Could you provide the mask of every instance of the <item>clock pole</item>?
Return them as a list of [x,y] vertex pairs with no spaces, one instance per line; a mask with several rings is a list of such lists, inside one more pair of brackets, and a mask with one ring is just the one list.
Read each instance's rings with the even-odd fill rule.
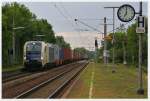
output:
[[[139,57],[138,70],[138,77],[139,87],[137,91],[138,94],[144,94],[143,84],[142,73],[142,68],[141,63],[142,65],[142,33],[139,33]],[[139,16],[142,16],[142,2],[140,2],[140,7]]]
[[[128,22],[132,20],[134,18],[135,14],[138,14],[137,21],[138,21],[137,24],[138,22],[138,27],[136,29],[136,33],[140,34],[139,35],[139,45],[138,60],[138,85],[139,87],[137,91],[138,94],[144,94],[143,84],[142,73],[142,33],[145,33],[145,28],[144,23],[145,25],[145,20],[143,16],[142,15],[142,2],[140,2],[139,11],[140,12],[135,12],[134,8],[130,5],[129,4],[125,4],[119,7],[117,14],[119,19],[123,22]],[[134,13],[131,17],[130,19],[125,19],[125,15],[122,19],[122,17],[120,17],[120,10],[124,7],[129,7],[132,12]]]

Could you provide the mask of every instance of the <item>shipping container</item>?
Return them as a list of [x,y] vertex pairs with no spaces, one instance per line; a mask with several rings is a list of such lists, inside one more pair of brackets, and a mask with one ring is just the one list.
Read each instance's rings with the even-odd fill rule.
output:
[[62,65],[63,64],[64,54],[63,48],[60,48],[59,51],[59,64]]
[[68,48],[63,48],[64,56],[64,60],[62,60],[66,63],[71,62],[72,56],[72,50]]
[[76,62],[77,61],[79,57],[78,54],[80,54],[76,51],[74,51],[73,54],[73,58]]

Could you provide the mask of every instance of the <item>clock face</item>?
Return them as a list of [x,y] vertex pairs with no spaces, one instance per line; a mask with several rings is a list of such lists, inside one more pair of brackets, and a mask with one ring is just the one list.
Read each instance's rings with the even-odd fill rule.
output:
[[125,4],[126,5],[121,5],[123,6],[119,7],[117,14],[119,19],[124,22],[128,22],[132,20],[133,19],[135,15],[135,11],[133,7],[131,5]]

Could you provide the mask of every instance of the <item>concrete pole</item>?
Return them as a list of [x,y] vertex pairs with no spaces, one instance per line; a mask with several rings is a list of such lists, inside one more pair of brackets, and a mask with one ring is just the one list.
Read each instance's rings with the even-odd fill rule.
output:
[[105,18],[104,16],[104,54],[103,52],[104,56],[104,64],[107,64],[107,56],[106,52],[107,48],[107,40],[105,38],[107,34],[106,30],[107,31],[106,16]]
[[127,62],[127,32],[125,32],[125,39],[124,43],[125,47],[124,54],[124,60],[126,61],[124,63],[126,66]]
[[95,48],[95,60],[97,64],[98,62],[98,50],[96,46]]
[[126,38],[126,34],[124,24],[121,24],[120,26],[121,32],[125,34],[122,42],[123,50],[123,64],[126,65],[127,64],[126,59],[126,48],[125,44]]
[[114,44],[115,39],[114,35],[115,23],[115,8],[113,8],[113,41],[112,39],[113,45],[113,61],[112,61],[114,66],[115,62],[115,46],[114,48],[115,44],[114,46],[115,42]]
[[139,78],[138,76],[139,80],[139,87],[138,92],[139,94],[144,93],[143,90],[143,86],[142,73],[142,65],[141,67],[142,61],[142,51],[141,53],[142,49],[142,42],[141,44],[142,39],[142,35],[140,33],[139,36],[139,64],[138,62],[139,68],[138,70],[139,74]]
[[126,65],[127,64],[126,57],[126,50],[125,39],[123,42],[123,51],[124,49],[123,56],[123,61],[124,59],[123,64]]
[[125,39],[123,42],[123,64],[126,65],[127,64],[126,59],[126,50],[125,43]]
[[[14,65],[16,61],[15,60],[15,29],[14,31],[15,26],[14,15],[15,11],[14,10],[13,17],[13,21],[12,34],[12,38],[13,36],[12,41],[13,53],[13,63]],[[13,6],[14,8],[14,3]]]
[[113,66],[112,73],[115,73],[116,72],[115,68],[114,64],[115,66],[115,37],[114,33],[115,35],[114,29],[115,31],[115,8],[117,7],[113,7],[113,38],[112,42],[113,46],[113,56],[112,60]]

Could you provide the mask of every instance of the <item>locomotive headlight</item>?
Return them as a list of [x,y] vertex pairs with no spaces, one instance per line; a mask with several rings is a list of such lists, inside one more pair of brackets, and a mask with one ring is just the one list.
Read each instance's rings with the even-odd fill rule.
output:
[[41,60],[43,60],[43,57],[41,57]]
[[26,60],[26,56],[24,56],[24,60]]

